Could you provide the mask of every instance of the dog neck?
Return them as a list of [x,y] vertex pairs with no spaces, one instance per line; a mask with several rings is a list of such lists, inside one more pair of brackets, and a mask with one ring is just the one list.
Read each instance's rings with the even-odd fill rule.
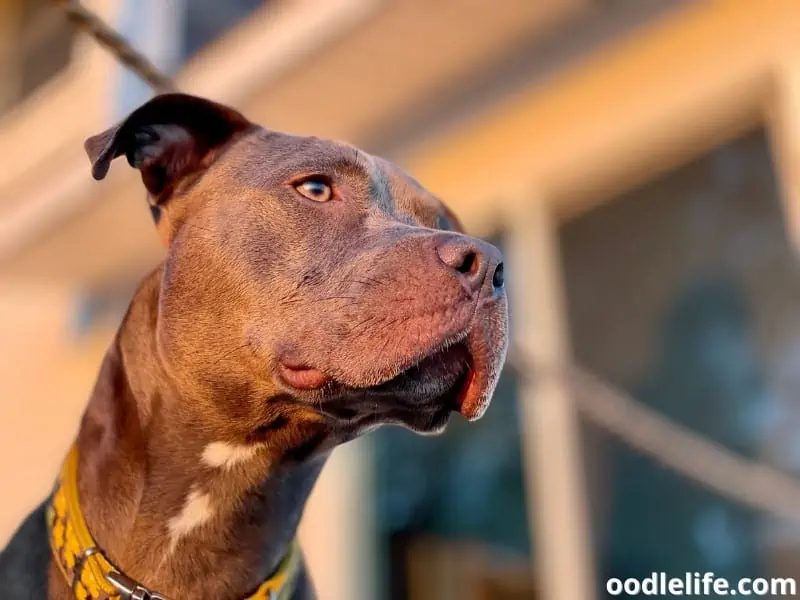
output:
[[217,598],[244,598],[274,571],[295,537],[303,506],[324,463],[324,455],[312,460],[287,462],[281,451],[281,438],[265,438],[250,444],[219,440],[212,424],[203,420],[198,399],[181,396],[161,365],[155,343],[159,279],[158,272],[141,286],[116,338],[106,356],[78,435],[78,483],[81,506],[92,536],[117,568],[147,587],[168,597]]

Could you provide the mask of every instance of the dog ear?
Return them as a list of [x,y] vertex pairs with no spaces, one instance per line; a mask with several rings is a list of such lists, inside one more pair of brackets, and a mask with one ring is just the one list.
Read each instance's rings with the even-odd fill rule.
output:
[[87,139],[84,145],[92,164],[92,176],[99,181],[106,176],[112,161],[119,156],[125,155],[130,165],[141,171],[143,183],[154,200],[154,217],[158,211],[157,207],[182,178],[204,166],[210,153],[224,145],[239,133],[248,130],[252,125],[247,119],[235,110],[204,99],[184,94],[167,94],[157,96],[137,109],[121,122],[104,132]]

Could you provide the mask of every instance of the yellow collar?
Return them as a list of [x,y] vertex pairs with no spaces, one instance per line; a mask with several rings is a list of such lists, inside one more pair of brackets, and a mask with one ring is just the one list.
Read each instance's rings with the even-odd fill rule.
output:
[[[65,460],[56,489],[48,506],[46,514],[50,543],[54,559],[78,600],[125,600],[141,598],[145,600],[167,600],[132,580],[115,568],[96,545],[89,531],[80,509],[78,494],[77,477],[78,453],[75,445]],[[288,600],[294,591],[300,559],[298,543],[294,542],[275,574],[262,584],[248,600]]]

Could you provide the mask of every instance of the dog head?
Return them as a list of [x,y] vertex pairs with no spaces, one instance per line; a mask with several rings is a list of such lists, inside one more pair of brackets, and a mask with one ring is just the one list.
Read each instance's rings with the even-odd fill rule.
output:
[[322,437],[340,442],[380,424],[399,424],[420,432],[440,432],[454,410],[473,421],[485,412],[497,382],[507,346],[507,310],[501,254],[494,246],[461,233],[457,220],[439,200],[394,165],[343,143],[276,133],[256,126],[232,109],[181,93],[156,97],[113,128],[86,141],[95,179],[104,178],[114,157],[124,156],[141,174],[159,231],[168,248],[161,277],[156,336],[159,357],[184,398],[200,398],[238,435],[250,436],[288,418],[307,419],[321,425]]

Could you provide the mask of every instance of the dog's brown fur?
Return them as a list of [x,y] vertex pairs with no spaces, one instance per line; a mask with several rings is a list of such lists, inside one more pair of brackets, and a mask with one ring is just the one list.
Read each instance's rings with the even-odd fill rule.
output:
[[[436,198],[396,167],[346,144],[265,131],[229,108],[176,93],[155,98],[116,127],[86,142],[96,179],[104,177],[113,158],[123,155],[141,172],[168,253],[162,265],[143,282],[106,357],[79,432],[79,491],[89,528],[112,562],[133,578],[172,599],[233,599],[245,597],[274,569],[295,533],[305,500],[330,449],[380,424],[394,423],[422,432],[440,432],[454,409],[474,420],[486,409],[497,380],[507,344],[507,311],[499,252],[493,246],[456,232],[454,218]],[[193,494],[204,496],[204,520],[176,539],[170,529]],[[310,179],[328,184],[334,197],[318,203],[298,192],[298,185]],[[67,600],[70,594],[58,571],[50,565],[50,600]],[[230,462],[214,464],[206,454],[213,443],[243,452]]]

